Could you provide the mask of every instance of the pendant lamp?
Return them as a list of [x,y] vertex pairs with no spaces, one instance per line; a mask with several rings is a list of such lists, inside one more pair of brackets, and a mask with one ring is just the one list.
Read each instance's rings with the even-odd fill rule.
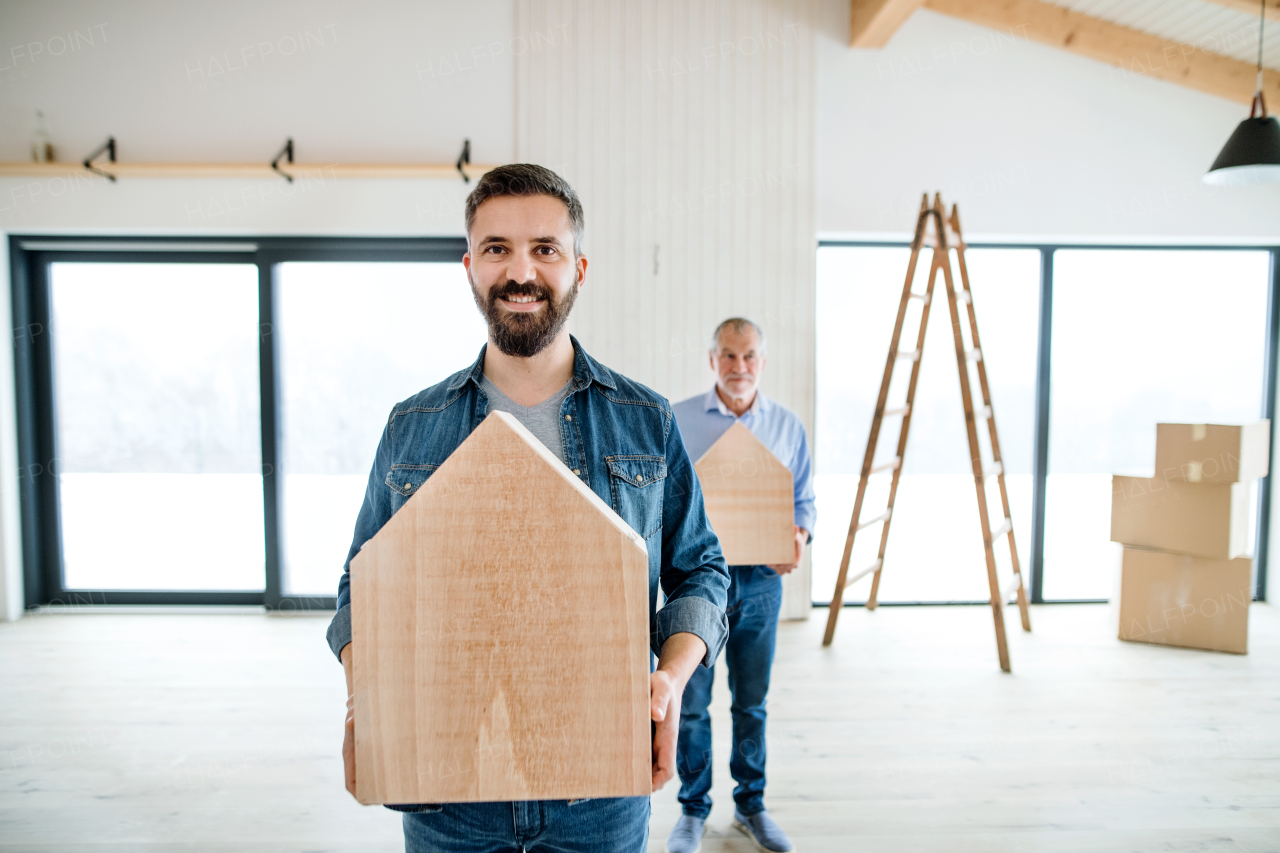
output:
[[1202,180],[1207,184],[1220,185],[1256,184],[1280,181],[1280,126],[1275,117],[1268,116],[1262,89],[1263,84],[1262,53],[1265,16],[1265,0],[1262,0],[1262,17],[1260,21],[1257,82],[1249,119],[1241,121]]

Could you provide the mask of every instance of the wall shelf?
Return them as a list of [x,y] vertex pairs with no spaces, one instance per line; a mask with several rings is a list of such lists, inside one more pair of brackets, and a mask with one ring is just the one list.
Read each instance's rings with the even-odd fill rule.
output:
[[[263,179],[282,180],[281,174],[273,171],[269,163],[138,163],[97,161],[94,166],[120,179],[208,179]],[[315,181],[361,179],[459,179],[459,167],[454,164],[406,164],[280,163],[281,170],[299,181]],[[33,162],[0,162],[0,177],[79,178],[100,178],[78,162],[37,163]],[[493,168],[493,165],[463,164],[462,168],[470,180],[474,180]]]

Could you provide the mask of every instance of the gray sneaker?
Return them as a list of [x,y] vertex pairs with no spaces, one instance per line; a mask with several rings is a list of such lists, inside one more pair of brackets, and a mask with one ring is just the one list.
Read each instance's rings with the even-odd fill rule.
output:
[[701,848],[701,841],[705,831],[705,819],[685,814],[681,816],[668,838],[666,847],[667,853],[697,853]]
[[791,853],[794,849],[790,840],[768,813],[763,810],[750,816],[744,815],[735,806],[734,815],[734,827],[751,839],[757,848],[768,853]]

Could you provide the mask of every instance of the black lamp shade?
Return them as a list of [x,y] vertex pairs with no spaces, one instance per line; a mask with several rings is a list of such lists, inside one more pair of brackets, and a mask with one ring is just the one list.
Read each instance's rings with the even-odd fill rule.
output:
[[1280,181],[1280,125],[1274,116],[1242,120],[1226,143],[1203,180],[1210,184],[1247,184]]

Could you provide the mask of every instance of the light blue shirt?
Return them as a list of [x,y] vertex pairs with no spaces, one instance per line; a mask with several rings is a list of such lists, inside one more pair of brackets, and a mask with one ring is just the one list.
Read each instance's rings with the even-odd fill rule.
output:
[[673,410],[690,459],[696,463],[716,441],[736,422],[741,422],[792,472],[794,485],[795,524],[809,531],[811,540],[816,518],[815,497],[812,482],[812,468],[805,429],[796,415],[757,391],[751,407],[740,419],[726,407],[713,386],[711,390],[673,405]]

